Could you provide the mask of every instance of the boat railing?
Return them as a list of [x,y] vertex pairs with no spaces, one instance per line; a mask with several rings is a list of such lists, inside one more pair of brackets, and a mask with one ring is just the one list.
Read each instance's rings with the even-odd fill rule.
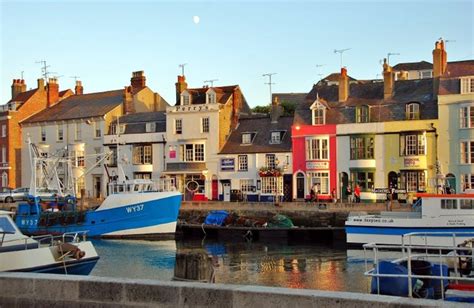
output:
[[[420,279],[438,280],[440,285],[441,294],[441,298],[445,299],[445,293],[444,282],[450,280],[457,284],[467,282],[474,283],[474,277],[470,275],[464,277],[460,274],[462,270],[461,263],[472,265],[474,252],[473,247],[454,246],[450,247],[443,247],[432,245],[409,245],[405,243],[401,245],[386,245],[373,243],[369,243],[362,246],[364,250],[365,268],[364,275],[377,279],[377,293],[380,294],[380,278],[406,278],[408,282],[408,297],[413,297],[413,281]],[[402,257],[391,261],[398,264],[406,260],[407,266],[407,274],[396,274],[380,273],[378,269],[379,259],[380,251],[385,251],[389,250],[396,255],[397,251],[402,254]],[[421,260],[435,262],[435,266],[439,266],[439,275],[428,275],[416,274],[412,272],[412,260]],[[410,234],[406,234],[407,238],[416,236],[432,234],[435,232],[417,232]],[[448,266],[448,269],[454,270],[454,276],[444,275],[443,266]],[[370,264],[368,255],[372,251],[372,264]],[[469,232],[461,232],[467,236]]]
[[126,180],[121,182],[117,181],[109,183],[109,190],[110,194],[128,193],[149,192],[161,192],[176,191],[176,184],[174,179],[145,180],[145,179],[137,179],[133,180]]
[[75,232],[67,232],[61,235],[50,235],[52,234],[35,236],[31,237],[31,238],[35,240],[40,244],[38,245],[48,245],[50,246],[54,244],[59,242],[66,243],[66,242],[71,243],[75,243],[86,240],[86,236],[88,231],[79,231]]

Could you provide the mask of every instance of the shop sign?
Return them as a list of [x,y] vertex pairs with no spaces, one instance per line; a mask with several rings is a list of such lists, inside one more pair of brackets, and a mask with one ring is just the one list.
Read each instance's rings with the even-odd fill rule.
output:
[[172,159],[176,158],[176,150],[174,149],[170,149],[169,154],[169,158]]
[[235,159],[233,158],[224,158],[222,159],[221,160],[221,171],[234,171],[235,167]]
[[[388,188],[374,188],[372,192],[374,193],[385,194],[389,193],[390,191],[390,189]],[[406,190],[404,189],[393,189],[393,193],[396,194],[406,194]]]
[[404,166],[407,167],[418,167],[420,166],[420,162],[419,158],[415,157],[417,158],[404,158]]
[[307,161],[306,164],[306,168],[307,170],[322,169],[329,169],[329,162],[325,161]]

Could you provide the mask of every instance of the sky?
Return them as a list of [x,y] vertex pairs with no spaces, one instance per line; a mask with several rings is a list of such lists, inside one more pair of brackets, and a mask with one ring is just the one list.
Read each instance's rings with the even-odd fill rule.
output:
[[381,61],[389,53],[399,53],[390,57],[391,65],[401,62],[432,61],[432,51],[436,40],[441,37],[447,40],[448,61],[474,59],[474,1],[403,0],[399,1],[206,1],[77,1],[16,1],[0,0],[0,68],[1,72],[0,105],[11,99],[11,81],[23,77],[29,88],[36,88],[36,79],[41,77],[41,65],[37,61],[46,60],[52,75],[59,76],[60,89],[74,88],[74,76],[79,76],[86,93],[120,89],[129,84],[133,71],[145,70],[148,86],[167,100],[173,106],[175,102],[175,83],[181,72],[179,64],[186,63],[185,74],[189,88],[202,87],[205,80],[217,79],[215,86],[239,84],[250,106],[263,105],[270,103],[268,80],[263,74],[272,73],[272,93],[307,93],[320,78],[340,70],[340,55],[333,50],[351,48],[343,54],[343,66],[347,67],[349,75],[357,79],[381,78]]

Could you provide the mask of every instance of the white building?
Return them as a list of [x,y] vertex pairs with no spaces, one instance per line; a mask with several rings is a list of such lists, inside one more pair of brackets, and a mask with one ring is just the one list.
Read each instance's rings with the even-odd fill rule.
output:
[[[86,197],[100,198],[106,195],[110,175],[102,165],[92,169],[91,168],[96,162],[96,157],[86,158],[90,155],[104,153],[104,135],[109,131],[111,123],[124,114],[139,112],[152,112],[164,109],[167,104],[161,97],[146,86],[146,79],[142,71],[132,73],[131,85],[120,90],[83,94],[82,90],[73,95],[25,120],[21,123],[23,140],[30,138],[31,142],[39,146],[44,152],[51,153],[67,148],[70,155],[75,157],[74,167],[76,174],[87,173],[84,177],[79,178],[76,184],[76,191],[80,197],[80,189],[85,189]],[[21,152],[22,170],[22,186],[29,187],[31,178],[28,147],[23,147]],[[58,170],[61,178],[63,170]]]
[[166,163],[166,171],[164,172],[167,176],[175,179],[184,195],[185,200],[217,200],[219,195],[219,177],[218,173],[219,163],[218,153],[224,144],[231,131],[237,124],[237,120],[241,111],[248,112],[249,108],[239,86],[211,87],[188,89],[184,76],[179,76],[176,84],[177,96],[177,105],[168,107],[166,111]]

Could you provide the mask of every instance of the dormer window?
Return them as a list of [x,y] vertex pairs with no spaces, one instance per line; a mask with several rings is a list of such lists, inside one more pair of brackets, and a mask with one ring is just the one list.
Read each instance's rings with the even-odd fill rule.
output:
[[315,102],[311,105],[310,109],[312,110],[312,125],[324,125],[325,123],[325,116],[326,108],[319,100],[319,96],[318,96]]
[[215,104],[216,102],[216,94],[212,89],[210,90],[206,93],[207,103],[208,104]]
[[474,93],[474,77],[464,77],[466,78],[461,78],[461,87],[460,92],[461,94],[465,94]]
[[369,107],[367,106],[357,106],[356,109],[356,123],[368,123],[369,121]]
[[248,132],[244,133],[242,133],[242,143],[243,145],[247,145],[252,144],[253,141],[256,135],[256,133]]
[[155,132],[156,130],[156,123],[154,122],[150,122],[152,123],[146,123],[146,130],[147,134],[149,132]]
[[189,93],[184,92],[181,96],[181,105],[190,105],[191,101],[191,99]]
[[271,135],[270,144],[280,144],[282,140],[285,133],[285,131],[274,131],[270,133],[272,134]]
[[420,118],[420,107],[418,103],[410,103],[406,105],[406,119],[409,120],[419,120]]

